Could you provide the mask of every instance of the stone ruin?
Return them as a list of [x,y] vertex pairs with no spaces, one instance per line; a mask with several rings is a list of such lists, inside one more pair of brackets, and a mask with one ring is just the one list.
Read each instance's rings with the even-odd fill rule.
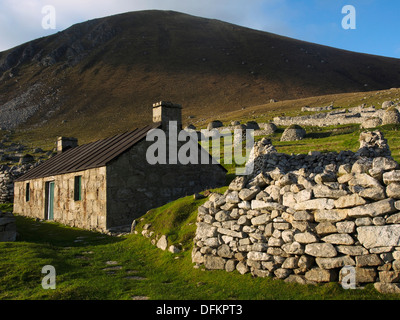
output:
[[248,273],[260,277],[273,277],[303,284],[316,284],[343,280],[354,270],[354,281],[357,287],[372,282],[378,291],[385,293],[400,293],[400,166],[392,158],[386,141],[380,132],[363,132],[360,137],[360,149],[356,152],[347,151],[326,153],[312,152],[306,155],[289,155],[277,153],[267,138],[256,144],[251,160],[255,171],[250,176],[237,176],[224,194],[212,193],[204,204],[198,208],[197,228],[191,260],[198,266],[203,265],[209,270],[221,269],[229,272],[236,271],[242,274]]
[[[317,126],[321,127],[326,126],[332,126],[354,124],[360,124],[362,128],[374,128],[381,125],[390,124],[400,124],[400,112],[399,114],[400,105],[396,105],[391,101],[389,102],[385,102],[380,109],[379,109],[374,106],[367,107],[366,105],[361,105],[357,107],[346,109],[335,109],[331,106],[318,108],[303,107],[301,112],[319,112],[319,113],[305,115],[293,117],[275,117],[273,121],[275,125],[282,126],[298,125],[305,126]],[[327,112],[321,112],[322,111],[329,111]]]

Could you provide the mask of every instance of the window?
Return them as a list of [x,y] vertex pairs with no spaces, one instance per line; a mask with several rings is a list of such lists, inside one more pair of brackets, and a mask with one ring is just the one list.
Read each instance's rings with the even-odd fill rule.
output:
[[75,201],[79,201],[82,200],[82,195],[81,197],[82,191],[81,193],[82,183],[82,176],[76,176],[74,179],[74,199]]
[[26,199],[26,202],[30,201],[30,183],[26,183],[26,191],[25,195]]

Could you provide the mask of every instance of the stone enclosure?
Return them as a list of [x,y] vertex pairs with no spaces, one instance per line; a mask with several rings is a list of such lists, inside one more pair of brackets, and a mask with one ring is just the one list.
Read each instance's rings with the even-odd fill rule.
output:
[[197,229],[191,261],[210,270],[221,269],[230,272],[236,270],[242,274],[249,273],[261,277],[270,276],[304,284],[312,284],[336,281],[341,281],[350,274],[355,274],[353,279],[358,286],[371,282],[379,292],[400,292],[400,165],[390,157],[390,150],[380,132],[367,132],[360,135],[360,150],[356,152],[325,153],[311,152],[307,155],[289,155],[277,153],[266,138],[256,145],[252,160],[256,168],[252,176],[237,176],[224,194],[213,193],[198,210]]

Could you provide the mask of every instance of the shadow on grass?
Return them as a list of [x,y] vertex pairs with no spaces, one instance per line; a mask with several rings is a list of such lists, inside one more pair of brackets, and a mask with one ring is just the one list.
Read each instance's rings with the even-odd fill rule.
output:
[[94,232],[62,225],[58,223],[46,221],[37,221],[33,219],[16,215],[17,233],[18,231],[17,241],[30,242],[30,243],[47,244],[60,247],[76,247],[101,245],[119,242],[124,238],[108,236],[99,232]]

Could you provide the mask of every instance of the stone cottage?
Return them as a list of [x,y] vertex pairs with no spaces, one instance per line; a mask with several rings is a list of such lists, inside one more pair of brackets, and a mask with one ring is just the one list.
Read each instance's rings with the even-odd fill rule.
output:
[[[175,199],[211,188],[225,185],[226,170],[204,149],[195,141],[199,157],[210,159],[207,165],[203,161],[198,164],[183,164],[178,160],[177,164],[159,164],[150,164],[146,157],[147,150],[155,142],[147,141],[146,136],[151,130],[158,129],[168,132],[170,121],[176,121],[177,127],[181,131],[181,106],[167,102],[160,102],[153,105],[153,123],[143,128],[121,134],[102,140],[79,146],[77,139],[59,137],[57,144],[57,155],[29,171],[14,182],[14,213],[25,216],[59,222],[66,225],[98,231],[107,231],[127,226],[150,209],[163,205]],[[178,141],[176,148],[185,144]],[[169,145],[167,145],[167,155],[169,150]]]

